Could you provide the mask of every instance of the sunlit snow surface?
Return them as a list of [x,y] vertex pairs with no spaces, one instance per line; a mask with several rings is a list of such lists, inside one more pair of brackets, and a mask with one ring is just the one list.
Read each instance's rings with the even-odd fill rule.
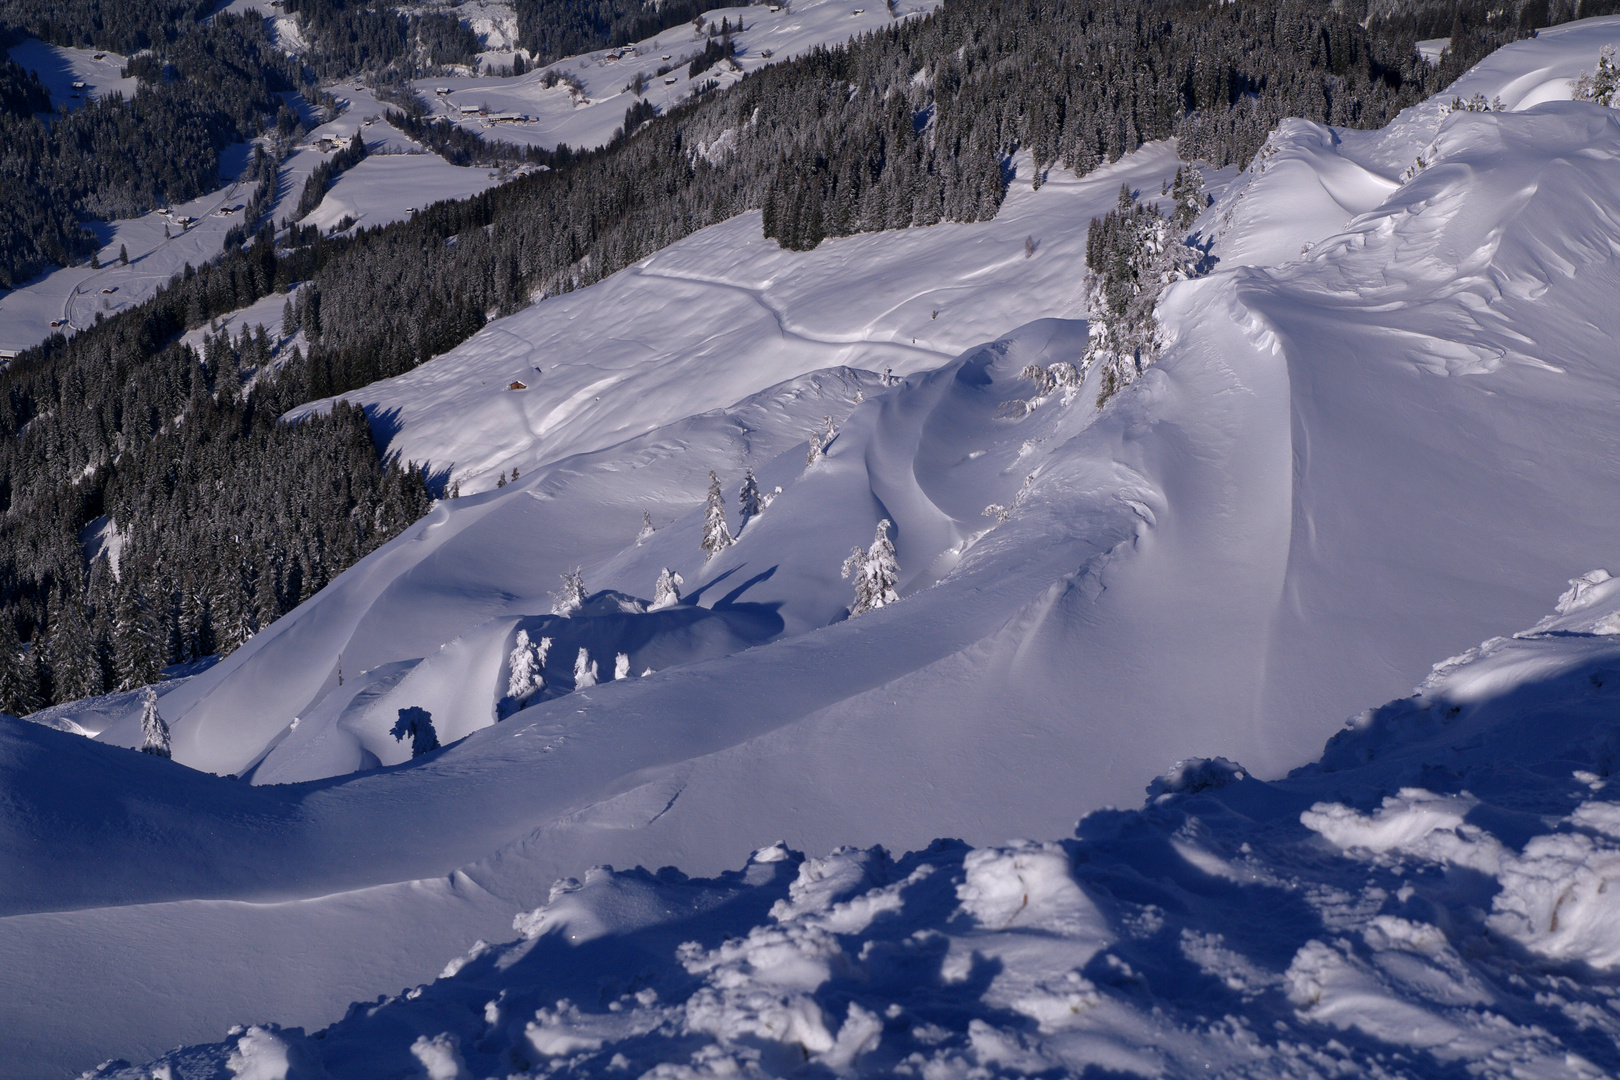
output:
[[[497,942],[564,877],[587,881],[555,902],[608,931],[562,964],[566,934],[481,959],[411,1003],[359,1009],[328,1038],[334,1075],[466,1059],[480,1076],[591,1054],[578,1068],[722,1066],[851,1068],[1034,1071],[1093,1063],[1118,1072],[1332,1074],[1336,1056],[1369,1073],[1614,1071],[1605,823],[1611,596],[1597,580],[1551,624],[1451,665],[1413,701],[1372,714],[1311,772],[1269,784],[1208,764],[1183,769],[1145,814],[1092,813],[1075,842],[1012,851],[1007,836],[1064,837],[1086,812],[1138,803],[1143,783],[1178,759],[1228,757],[1266,780],[1313,759],[1344,716],[1407,692],[1439,658],[1537,621],[1571,576],[1617,562],[1616,436],[1617,114],[1547,96],[1620,36],[1620,19],[1547,31],[1490,59],[1460,85],[1526,111],[1446,114],[1436,101],[1371,134],[1289,122],[1201,220],[1216,272],[1166,295],[1164,360],[1099,413],[1093,387],[1035,402],[1022,367],[1080,355],[1083,231],[1123,180],[1151,195],[1175,167],[1166,147],[1150,147],[1100,176],[1017,182],[997,221],[840,239],[799,255],[766,245],[752,216],[706,230],[593,288],[543,301],[402,378],[355,392],[394,451],[462,480],[464,491],[225,661],[163,694],[179,762],[251,780],[223,780],[119,749],[138,740],[134,712],[104,701],[80,717],[101,743],[27,724],[0,726],[0,850],[21,870],[0,877],[0,957],[17,992],[0,997],[0,1031],[19,1032],[18,1075],[45,1075],[217,1038],[233,1022],[329,1025],[353,1002],[426,981],[478,938]],[[840,855],[825,870],[855,882],[827,903],[891,888],[850,915],[816,900],[770,913],[798,872],[794,858],[750,867],[751,885],[586,875],[600,862],[715,876],[776,839],[813,856],[843,844],[919,851],[940,835],[974,844],[896,860]],[[518,628],[586,648],[606,675],[624,651],[631,676],[575,692],[564,645],[551,654],[543,700],[496,723]],[[893,522],[903,600],[848,622],[840,565],[884,517]],[[744,467],[781,496],[708,564],[697,538],[711,468],[733,508]],[[448,747],[415,761],[389,731],[403,709],[428,710]],[[554,620],[549,593],[577,565],[596,598],[580,617]],[[666,565],[687,580],[680,619],[637,609]],[[209,1054],[249,1061],[295,1039],[259,1030]],[[804,440],[826,414],[841,428],[825,459],[807,469]]]
[[1316,763],[1281,781],[1260,782],[1226,759],[1185,761],[1150,786],[1144,809],[1096,811],[1067,840],[977,846],[946,839],[911,854],[843,847],[816,858],[770,844],[738,870],[707,879],[598,867],[554,885],[545,903],[515,918],[516,943],[475,946],[447,963],[437,980],[361,1006],[313,1039],[300,1030],[240,1026],[221,1044],[177,1050],[145,1068],[105,1067],[97,1076],[125,1080],[233,1075],[366,1077],[855,1075],[937,1077],[1062,1075],[1307,1077],[1330,1076],[1600,1077],[1620,1070],[1620,810],[1610,777],[1620,760],[1620,582],[1601,570],[1574,582],[1555,615],[1512,639],[1496,639],[1440,665],[1414,696],[1356,716]]

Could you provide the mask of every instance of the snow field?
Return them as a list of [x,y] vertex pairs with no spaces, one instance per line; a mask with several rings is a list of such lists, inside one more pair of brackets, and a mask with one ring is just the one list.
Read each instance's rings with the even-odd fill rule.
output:
[[[1185,762],[1152,786],[1144,809],[1095,811],[1063,842],[1014,841],[975,848],[947,839],[897,858],[878,848],[841,847],[812,859],[777,843],[756,851],[744,868],[707,879],[600,866],[555,884],[543,904],[514,918],[515,943],[476,943],[431,981],[361,1008],[311,1038],[298,1028],[238,1028],[223,1043],[178,1049],[138,1071],[118,1062],[93,1075],[124,1080],[168,1068],[180,1080],[265,1059],[278,1077],[488,1076],[775,1076],[813,1069],[844,1076],[1076,1075],[1097,1068],[1123,1075],[1601,1077],[1620,1068],[1613,974],[1620,966],[1613,885],[1620,879],[1620,805],[1607,799],[1617,743],[1612,719],[1620,638],[1551,621],[1447,662],[1412,696],[1365,713],[1331,741],[1326,757],[1281,781],[1259,782],[1228,763]],[[1588,616],[1620,624],[1620,590],[1609,588],[1587,605]]]
[[346,219],[353,219],[354,228],[369,228],[408,218],[411,210],[449,199],[465,199],[496,185],[500,178],[498,171],[454,166],[432,153],[397,154],[372,154],[339,177],[318,207],[299,222],[329,231]]

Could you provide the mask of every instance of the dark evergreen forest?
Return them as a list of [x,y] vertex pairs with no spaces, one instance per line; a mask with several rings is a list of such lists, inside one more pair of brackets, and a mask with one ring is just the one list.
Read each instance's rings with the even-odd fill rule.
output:
[[[290,407],[405,371],[463,341],[492,318],[595,281],[700,228],[753,208],[763,210],[765,232],[789,248],[812,248],[828,235],[993,217],[1004,195],[1006,155],[1027,148],[1043,167],[1095,168],[1151,139],[1179,136],[1184,156],[1218,165],[1247,162],[1278,118],[1294,115],[1345,126],[1376,126],[1431,93],[1492,48],[1578,11],[1534,2],[1492,11],[1465,3],[1374,8],[1299,0],[1263,4],[1168,0],[950,0],[935,15],[763,70],[660,116],[639,105],[610,145],[594,152],[531,152],[468,140],[415,115],[392,118],[454,159],[538,161],[548,167],[469,200],[426,207],[407,221],[338,238],[300,227],[245,236],[216,263],[181,274],[152,301],[67,340],[56,336],[0,372],[0,708],[15,710],[149,680],[159,665],[232,648],[422,514],[430,502],[423,467],[378,461],[363,415],[345,407],[295,425],[276,420]],[[184,330],[301,282],[284,331],[301,330],[310,347],[273,368],[265,338],[212,336],[200,355],[175,343]],[[118,527],[119,571],[86,555],[87,526],[105,532]],[[1437,70],[1416,57],[1413,41],[1451,31],[1454,51]],[[0,71],[0,101],[31,101],[28,78]]]

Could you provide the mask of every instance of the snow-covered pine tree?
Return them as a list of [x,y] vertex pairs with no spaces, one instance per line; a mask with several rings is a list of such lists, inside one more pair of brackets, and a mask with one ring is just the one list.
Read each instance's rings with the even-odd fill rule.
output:
[[121,592],[113,628],[113,642],[119,690],[128,690],[157,681],[160,676],[163,661],[154,614],[144,599],[133,585],[126,584]]
[[1117,208],[1102,218],[1092,220],[1087,240],[1089,339],[1081,374],[1097,363],[1103,372],[1098,405],[1134,380],[1158,357],[1159,333],[1153,311],[1166,285],[1190,275],[1197,253],[1184,243],[1173,220],[1151,205],[1137,204],[1127,184],[1121,186]]
[[142,753],[166,758],[172,758],[169,728],[161,716],[158,707],[156,691],[149,685],[142,689],[142,704],[143,708],[141,720],[143,742],[140,749]]
[[1576,82],[1572,96],[1578,100],[1589,100],[1606,107],[1615,107],[1620,104],[1620,92],[1620,69],[1615,62],[1615,49],[1613,45],[1604,45],[1600,51],[1596,74],[1583,72]]
[[855,582],[855,599],[850,610],[851,617],[897,602],[899,598],[897,588],[899,571],[894,547],[887,534],[892,523],[885,518],[878,525],[873,543],[869,549],[854,548],[843,566],[841,576],[847,579],[853,575]]
[[654,535],[656,530],[651,521],[649,513],[643,510],[643,524],[641,529],[637,536],[636,541],[638,546],[648,540]]
[[667,609],[678,605],[681,601],[680,588],[685,583],[681,575],[665,567],[661,571],[655,585],[655,595],[648,610],[653,611]]
[[399,710],[398,718],[390,733],[399,741],[409,737],[412,741],[412,758],[441,748],[430,712],[419,707],[407,707]]
[[740,509],[739,523],[737,533],[739,537],[749,521],[760,514],[763,509],[760,492],[752,468],[747,468],[745,478],[739,493]]
[[50,663],[58,700],[75,700],[103,693],[102,675],[90,629],[84,618],[82,608],[76,599],[69,597],[58,602],[54,597],[50,608],[56,616],[49,624]]
[[588,652],[585,647],[581,647],[576,658],[574,674],[575,690],[582,690],[596,685],[598,680],[598,670],[597,663],[589,659]]
[[868,550],[867,573],[872,582],[873,608],[881,607],[899,601],[897,589],[899,572],[896,551],[888,535],[892,523],[885,518],[877,526],[873,543]]
[[615,660],[614,675],[615,680],[625,679],[629,676],[630,666],[630,661],[627,653],[620,652],[616,656]]
[[1172,219],[1177,230],[1184,234],[1190,229],[1193,223],[1210,203],[1204,191],[1204,179],[1201,171],[1195,165],[1186,165],[1179,168],[1171,185],[1170,192],[1176,203]]
[[700,545],[705,554],[705,561],[709,560],[734,542],[726,522],[724,500],[719,481],[715,472],[710,470],[711,481],[707,497],[706,512]]
[[19,716],[24,715],[29,696],[25,688],[25,681],[30,675],[13,620],[8,616],[0,616],[0,711]]
[[822,421],[822,430],[818,432],[813,432],[810,438],[807,465],[812,466],[818,462],[825,454],[827,447],[836,436],[837,432],[831,416],[823,416]]
[[[509,661],[510,670],[507,697],[519,707],[544,688],[543,663],[543,654],[535,648],[525,630],[519,630]],[[550,639],[543,639],[543,647],[549,648]]]
[[563,585],[553,596],[554,601],[551,611],[553,615],[566,617],[572,615],[583,607],[586,595],[581,569],[576,567],[573,571],[566,572],[562,575]]

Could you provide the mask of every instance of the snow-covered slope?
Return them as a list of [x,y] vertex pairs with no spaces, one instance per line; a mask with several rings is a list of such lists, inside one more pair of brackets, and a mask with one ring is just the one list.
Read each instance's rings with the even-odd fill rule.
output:
[[[708,230],[594,288],[539,303],[405,377],[357,393],[397,451],[463,480],[465,491],[228,659],[163,696],[179,762],[257,781],[216,779],[39,727],[0,726],[0,788],[23,809],[0,818],[0,852],[52,871],[0,877],[0,958],[25,981],[0,1029],[25,1032],[34,1073],[113,1051],[146,1056],[248,1018],[321,1026],[354,1000],[429,978],[447,956],[545,900],[552,881],[604,862],[716,874],[775,839],[813,853],[844,844],[920,848],[942,834],[985,846],[1015,835],[1058,836],[1083,812],[1129,801],[1173,759],[1225,755],[1270,778],[1310,759],[1345,714],[1404,692],[1440,657],[1535,619],[1571,573],[1612,562],[1620,505],[1613,468],[1620,198],[1612,182],[1620,123],[1595,105],[1546,100],[1520,113],[1448,113],[1435,101],[1368,135],[1289,123],[1200,222],[1219,261],[1211,276],[1172,288],[1159,312],[1170,342],[1160,363],[1098,412],[1095,386],[1037,401],[1023,367],[1079,357],[1083,229],[1124,180],[1152,194],[1175,164],[1158,146],[1093,177],[1016,188],[997,221],[835,240],[806,255],[771,250],[747,218]],[[1590,65],[1620,20],[1597,20],[1506,49],[1474,84],[1488,99],[1531,72],[1540,86]],[[883,519],[893,522],[902,600],[849,621],[840,565]],[[697,545],[709,470],[720,474],[730,503],[747,467],[778,500],[709,563]],[[542,701],[495,723],[517,629],[556,638]],[[98,954],[165,990],[118,1016],[87,1009]],[[392,726],[425,712],[451,745],[410,761]],[[549,593],[577,565],[596,599],[580,617],[553,620]],[[1327,936],[1315,970],[1373,987],[1382,976]],[[1325,918],[1299,909],[1303,935],[1274,956],[1231,949],[1259,972],[1286,972]],[[637,610],[663,566],[682,573],[688,602],[668,613]],[[807,468],[804,441],[823,414],[841,425],[825,459]],[[103,742],[133,744],[134,716],[101,712]],[[582,645],[605,679],[575,691],[571,660]],[[931,855],[939,883],[961,870],[960,852]],[[1316,787],[1308,798],[1374,806]],[[631,677],[606,679],[622,651]],[[637,542],[643,509],[659,528]]]
[[10,57],[25,69],[34,73],[51,97],[52,107],[76,110],[87,102],[116,93],[130,98],[139,86],[137,78],[124,76],[123,70],[129,63],[128,57],[108,51],[66,47],[49,44],[36,38],[29,38],[7,49]]
[[[548,148],[564,143],[577,149],[604,145],[623,124],[626,110],[643,99],[662,111],[688,99],[697,87],[713,81],[723,87],[764,66],[793,58],[820,46],[832,46],[932,11],[940,0],[897,0],[892,4],[856,4],[846,0],[799,0],[793,3],[719,7],[703,13],[704,29],[685,23],[642,41],[566,58],[514,78],[483,74],[419,79],[412,85],[432,116],[449,120],[483,137]],[[742,29],[731,36],[737,51],[734,64],[720,64],[691,78],[688,67],[709,40],[708,27],[718,28],[723,22]],[[480,35],[501,38],[506,35],[474,8],[464,7],[462,16]],[[643,94],[635,95],[631,87],[638,73],[646,80]],[[498,63],[509,67],[513,53],[505,50]]]
[[1414,696],[1357,715],[1317,762],[1282,781],[1262,782],[1226,759],[1185,761],[1149,786],[1145,808],[1091,813],[1069,839],[973,847],[948,839],[896,858],[883,849],[842,847],[810,860],[779,843],[760,848],[741,870],[706,879],[601,867],[554,885],[545,903],[514,918],[518,941],[451,957],[437,979],[360,1008],[315,1036],[274,1026],[236,1027],[222,1043],[176,1050],[141,1069],[118,1063],[94,1073],[107,1080],[234,1075],[374,1077],[799,1075],[886,1076],[1084,1075],[1281,1077],[1347,1075],[1597,1078],[1620,1071],[1620,1025],[1612,1006],[1620,954],[1620,809],[1612,789],[1620,742],[1613,718],[1620,665],[1620,581],[1599,570],[1572,582],[1556,613],[1513,639],[1498,638],[1439,665]]
[[[169,214],[153,212],[137,218],[85,223],[103,244],[97,254],[100,268],[91,268],[88,263],[52,270],[9,292],[0,293],[0,348],[20,350],[33,346],[55,332],[67,333],[92,325],[98,316],[110,315],[147,301],[187,264],[200,265],[221,254],[227,233],[242,222],[240,217],[220,214],[223,208],[244,206],[255,192],[255,183],[231,179],[217,190],[168,208]],[[250,160],[252,147],[239,143],[222,153],[222,173],[227,177],[239,177]],[[119,263],[120,249],[127,251],[129,264]],[[196,219],[189,228],[179,223],[180,218]]]

